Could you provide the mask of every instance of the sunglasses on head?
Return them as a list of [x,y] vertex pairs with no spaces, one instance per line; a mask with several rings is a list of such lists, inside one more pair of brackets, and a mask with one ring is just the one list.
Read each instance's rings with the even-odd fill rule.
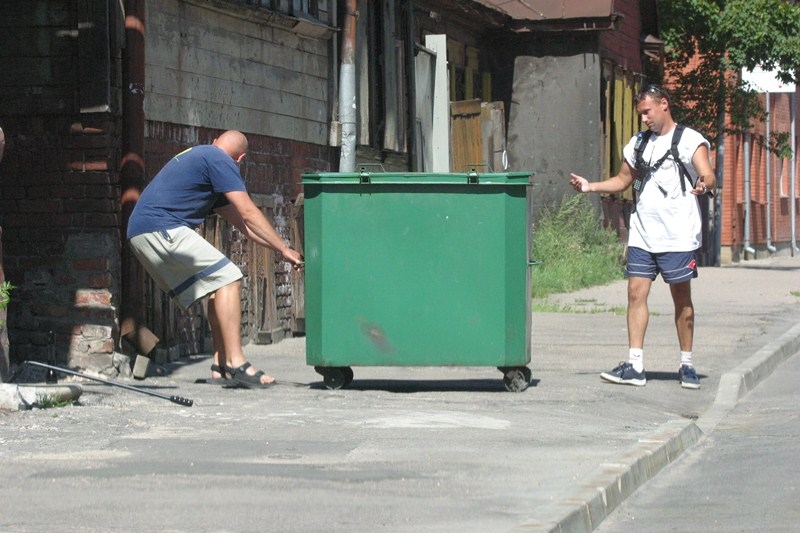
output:
[[637,100],[638,101],[642,100],[645,96],[650,95],[666,99],[669,103],[670,98],[667,92],[661,87],[657,85],[653,84],[649,84],[640,90]]

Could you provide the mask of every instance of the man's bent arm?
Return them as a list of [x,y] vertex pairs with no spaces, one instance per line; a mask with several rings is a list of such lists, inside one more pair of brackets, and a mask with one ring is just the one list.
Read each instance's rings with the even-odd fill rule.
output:
[[633,181],[633,177],[631,169],[626,160],[622,162],[620,171],[617,175],[606,180],[594,182],[590,182],[584,178],[575,174],[571,174],[570,184],[576,191],[586,193],[590,192],[601,193],[619,193],[625,191]]
[[230,204],[214,210],[215,212],[231,223],[256,243],[270,248],[286,256],[286,252],[290,249],[261,211],[254,203],[247,192],[241,191],[234,191],[224,193]]

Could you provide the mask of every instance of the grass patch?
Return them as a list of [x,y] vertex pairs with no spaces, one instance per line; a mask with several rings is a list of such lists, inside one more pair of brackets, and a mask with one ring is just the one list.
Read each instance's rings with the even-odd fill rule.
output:
[[605,313],[611,313],[620,316],[624,316],[628,313],[626,307],[614,306],[609,307],[597,305],[588,307],[581,305],[574,305],[566,304],[554,301],[547,298],[533,300],[532,312],[551,313],[596,314]]
[[69,406],[74,404],[74,400],[70,399],[64,399],[54,396],[44,394],[37,397],[36,407],[43,408],[61,408]]
[[532,296],[540,300],[552,294],[571,292],[588,287],[606,284],[624,278],[624,248],[615,231],[603,228],[599,222],[596,212],[583,194],[564,198],[557,209],[543,209],[533,230],[532,245],[532,258],[541,263],[533,267]]

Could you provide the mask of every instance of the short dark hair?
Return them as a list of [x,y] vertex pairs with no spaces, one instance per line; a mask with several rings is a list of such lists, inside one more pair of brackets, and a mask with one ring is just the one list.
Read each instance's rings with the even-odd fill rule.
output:
[[648,84],[639,91],[635,98],[635,103],[639,103],[644,100],[648,96],[655,97],[659,99],[663,98],[667,100],[668,104],[671,103],[670,97],[666,90],[659,86],[654,84]]

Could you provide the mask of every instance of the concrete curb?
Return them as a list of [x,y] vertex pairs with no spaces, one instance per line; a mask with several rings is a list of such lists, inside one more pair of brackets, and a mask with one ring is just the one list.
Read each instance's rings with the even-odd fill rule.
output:
[[0,411],[12,411],[27,410],[39,406],[44,397],[53,402],[75,401],[81,396],[83,389],[79,384],[61,385],[22,385],[10,383],[0,383]]
[[800,323],[774,341],[769,343],[741,364],[721,377],[716,397],[712,405],[703,416],[696,421],[679,419],[667,422],[629,449],[623,452],[618,461],[604,464],[552,503],[541,508],[534,519],[523,521],[511,531],[559,533],[590,533],[617,507],[635,491],[712,431],[730,410],[748,393],[771,374],[781,363],[800,351]]
[[696,422],[704,433],[710,433],[724,416],[748,393],[752,390],[767,377],[783,362],[800,350],[800,323],[772,342],[760,349],[752,356],[731,371],[722,375],[715,400],[709,410]]

